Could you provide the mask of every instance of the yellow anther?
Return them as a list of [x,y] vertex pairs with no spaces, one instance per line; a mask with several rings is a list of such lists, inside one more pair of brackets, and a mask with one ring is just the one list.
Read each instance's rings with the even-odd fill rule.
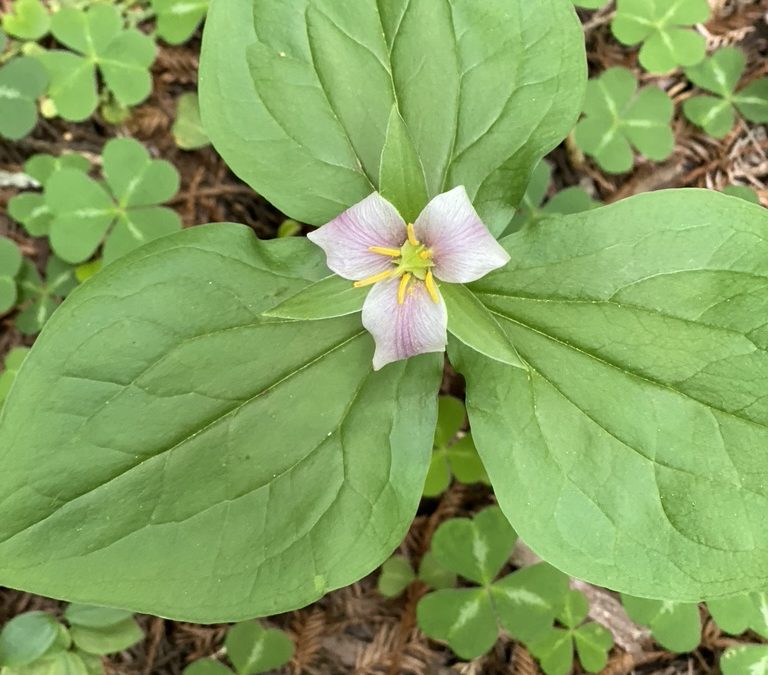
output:
[[391,257],[401,257],[401,249],[373,246],[372,246],[368,248],[369,251],[374,253]]
[[419,257],[424,260],[428,260],[431,259],[432,255],[432,251],[428,249],[424,249],[426,250],[419,252]]
[[398,304],[402,305],[405,301],[405,296],[408,285],[412,277],[412,273],[405,273],[401,278],[398,289]]
[[417,247],[420,243],[415,234],[415,229],[413,224],[409,223],[407,226],[407,236],[409,243]]
[[354,282],[353,286],[357,288],[369,286],[379,282],[387,279],[391,277],[396,271],[395,269],[390,269],[364,279]]
[[425,278],[425,282],[426,288],[430,296],[434,303],[439,303],[440,299],[435,281],[431,270],[427,270]]

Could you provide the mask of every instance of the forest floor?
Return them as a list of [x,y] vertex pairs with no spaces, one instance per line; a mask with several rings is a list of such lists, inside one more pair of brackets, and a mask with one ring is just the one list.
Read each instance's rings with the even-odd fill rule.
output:
[[[376,573],[356,584],[334,592],[305,609],[270,618],[267,622],[288,630],[297,645],[294,660],[280,672],[296,675],[378,674],[399,675],[483,674],[536,675],[538,668],[523,646],[502,637],[488,656],[462,664],[448,649],[427,639],[416,627],[415,608],[425,589],[414,583],[403,597],[389,601],[376,592]],[[200,44],[199,37],[180,47],[163,46],[154,67],[155,87],[151,99],[137,108],[126,124],[116,127],[94,118],[77,126],[58,120],[42,120],[33,135],[18,143],[0,141],[0,171],[19,172],[25,160],[40,151],[57,155],[65,150],[84,153],[97,162],[104,143],[112,136],[132,136],[146,145],[154,155],[171,161],[181,173],[181,190],[170,205],[178,210],[186,227],[208,222],[233,221],[250,225],[259,237],[272,238],[285,217],[235,177],[211,147],[192,152],[177,149],[171,131],[179,95],[196,89]],[[678,106],[675,120],[676,148],[671,159],[659,165],[640,159],[630,174],[608,176],[567,142],[550,154],[555,190],[578,185],[602,202],[613,202],[641,192],[673,187],[704,187],[717,190],[732,184],[750,185],[768,206],[768,133],[764,127],[741,121],[725,139],[714,140],[685,121]],[[605,675],[648,673],[661,675],[719,673],[717,662],[722,650],[740,642],[722,634],[702,609],[704,625],[702,643],[693,654],[673,655],[654,644],[648,633],[629,622],[612,593],[580,584],[591,600],[591,616],[611,628],[616,642]],[[108,672],[129,675],[178,674],[193,660],[220,652],[227,626],[206,626],[175,622],[147,616],[139,618],[147,634],[146,640],[129,651],[108,659]],[[713,19],[703,28],[711,49],[729,45],[740,46],[748,56],[747,82],[768,75],[768,0],[713,0]],[[597,74],[617,64],[632,69],[642,84],[657,84],[679,104],[693,93],[683,74],[652,76],[637,66],[636,51],[621,47],[610,33],[611,4],[604,11],[582,12],[591,73]],[[436,527],[447,518],[471,514],[494,501],[489,488],[453,485],[439,500],[426,500],[399,551],[415,562],[426,552]],[[32,239],[6,215],[6,204],[15,191],[0,188],[0,235],[9,236],[43,267],[49,253],[46,239]],[[19,613],[33,609],[61,610],[56,601],[0,588],[0,625]],[[0,322],[0,360],[11,347],[32,342],[15,330],[12,314]],[[448,372],[444,391],[461,396],[462,383]],[[514,561],[522,565],[531,554],[522,549]],[[760,636],[748,634],[742,641],[761,642]]]

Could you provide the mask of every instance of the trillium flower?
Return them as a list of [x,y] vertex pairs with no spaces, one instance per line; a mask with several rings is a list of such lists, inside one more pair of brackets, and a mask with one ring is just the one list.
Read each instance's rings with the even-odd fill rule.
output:
[[387,364],[419,354],[445,351],[447,339],[447,309],[439,289],[439,283],[470,283],[507,263],[510,257],[491,234],[474,209],[464,187],[460,186],[437,196],[426,206],[413,224],[406,223],[395,207],[378,193],[372,194],[308,236],[310,240],[325,251],[329,268],[341,277],[351,280],[356,287],[372,286],[363,306],[361,323],[373,336],[376,347],[372,366],[378,370]]

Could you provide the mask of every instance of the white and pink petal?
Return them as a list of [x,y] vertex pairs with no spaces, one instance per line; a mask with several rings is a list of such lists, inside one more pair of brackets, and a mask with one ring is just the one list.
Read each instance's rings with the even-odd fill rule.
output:
[[335,273],[344,278],[357,281],[378,274],[392,267],[392,260],[383,255],[371,252],[368,247],[400,248],[406,238],[406,224],[395,207],[378,193],[373,193],[341,214],[332,221],[307,235],[311,241],[322,248],[326,254],[328,267]]
[[439,295],[439,302],[433,302],[423,282],[413,281],[409,284],[403,305],[398,303],[399,278],[377,283],[370,291],[365,301],[362,312],[362,324],[373,336],[376,346],[373,362],[374,369],[378,370],[389,363],[405,359],[422,353],[441,352],[445,350],[447,341],[447,311],[443,299]]
[[466,283],[474,281],[503,266],[509,261],[510,257],[489,231],[475,210],[463,185],[433,198],[419,216],[414,224],[416,237],[431,249],[435,265],[433,272],[437,278],[450,283]]

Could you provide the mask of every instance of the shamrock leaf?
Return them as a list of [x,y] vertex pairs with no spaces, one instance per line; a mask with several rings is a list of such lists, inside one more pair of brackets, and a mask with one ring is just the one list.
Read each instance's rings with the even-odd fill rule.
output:
[[621,43],[632,46],[643,42],[639,55],[640,64],[651,73],[665,73],[679,66],[693,66],[704,58],[706,50],[705,38],[687,27],[697,23],[705,22],[709,16],[709,5],[707,0],[617,0],[616,14],[612,23],[613,34]]
[[29,352],[29,349],[24,347],[18,347],[11,350],[6,357],[4,369],[0,374],[0,408],[7,395],[21,365]]
[[195,93],[184,93],[178,100],[176,116],[172,129],[174,138],[178,147],[185,150],[192,150],[208,146],[210,142],[201,122],[198,98]]
[[417,579],[434,589],[452,588],[456,582],[456,575],[442,567],[430,550],[422,558],[417,576],[410,562],[403,556],[397,555],[393,556],[382,565],[377,587],[379,592],[386,597],[398,597],[411,583]]
[[[46,203],[42,193],[29,191],[15,196],[10,199],[8,205],[8,212],[11,217],[22,225],[31,236],[39,237],[48,235],[52,215]],[[43,187],[52,174],[63,168],[73,169],[86,173],[90,168],[90,162],[82,155],[71,153],[56,157],[46,154],[40,154],[32,157],[24,164],[24,172]]]
[[192,663],[183,671],[183,675],[232,675],[232,671],[224,665],[217,661],[210,658],[205,658]]
[[151,91],[150,67],[154,61],[156,49],[153,40],[138,30],[133,28],[125,29],[119,11],[112,5],[99,4],[84,10],[68,6],[53,15],[51,28],[55,38],[73,51],[51,50],[37,56],[47,68],[51,81],[48,93],[59,115],[70,121],[82,121],[92,114],[98,103],[96,72],[98,68],[106,86],[118,103],[128,107],[145,100]]
[[507,561],[517,536],[498,508],[493,506],[477,514],[473,520],[459,518],[446,521],[436,530],[432,544],[432,551],[441,566],[481,587],[438,590],[423,597],[416,608],[419,626],[429,637],[447,642],[456,654],[465,659],[476,658],[490,649],[496,641],[500,627],[517,639],[533,640],[549,628],[567,590],[567,578],[545,563],[523,569],[494,581]]
[[746,645],[728,648],[723,654],[720,660],[720,666],[723,675],[764,675],[768,674],[768,645]]
[[189,39],[194,33],[208,10],[209,0],[152,0],[152,6],[157,16],[157,35],[170,44],[177,45]]
[[732,185],[724,188],[722,192],[727,195],[739,198],[754,204],[760,205],[761,203],[758,194],[750,187],[742,185]]
[[724,632],[734,635],[739,635],[750,629],[764,637],[768,638],[768,593],[760,592],[761,593],[742,594],[721,599],[707,601],[707,607],[715,622]]
[[546,161],[542,161],[534,169],[528,188],[507,232],[510,233],[534,224],[553,214],[570,214],[589,210],[597,207],[601,204],[595,201],[582,189],[575,187],[569,187],[557,193],[551,199],[546,200],[547,195],[551,181],[552,168]]
[[4,314],[15,307],[17,299],[17,289],[16,278],[22,266],[22,255],[14,241],[0,236],[0,314]]
[[258,622],[248,621],[237,624],[230,629],[225,640],[228,655],[238,675],[249,675],[270,671],[278,668],[287,663],[293,656],[294,646],[292,641],[285,632],[275,629],[264,629]]
[[637,92],[637,82],[631,72],[625,68],[617,67],[608,70],[599,77],[588,81],[583,118],[574,129],[574,141],[585,153],[594,156],[599,165],[607,172],[618,173],[629,171],[634,164],[632,146],[649,159],[659,161],[669,158],[674,148],[674,137],[670,124],[673,114],[673,103],[664,91],[652,85]]
[[49,178],[45,186],[45,201],[53,216],[50,226],[51,246],[58,256],[69,263],[80,263],[90,258],[104,240],[104,263],[108,264],[143,244],[181,228],[180,218],[175,211],[157,205],[171,198],[178,189],[179,177],[173,165],[163,160],[152,160],[142,145],[135,140],[119,138],[108,141],[103,153],[103,173],[106,180],[106,187],[77,170],[62,169]]
[[701,63],[686,69],[685,74],[691,82],[714,95],[699,95],[686,100],[683,106],[684,113],[689,120],[704,129],[706,133],[715,138],[721,138],[727,135],[733,127],[737,110],[749,121],[760,123],[768,122],[768,78],[760,78],[738,92],[736,90],[746,68],[746,57],[740,49],[728,47],[719,50]]
[[566,675],[572,670],[574,647],[584,669],[588,672],[600,672],[606,665],[608,652],[613,645],[613,640],[609,631],[595,622],[584,623],[589,608],[585,595],[578,591],[572,590],[567,593],[564,604],[557,618],[564,628],[555,627],[527,645],[532,655],[539,659],[545,675]]
[[460,435],[466,416],[463,403],[456,398],[444,396],[439,399],[438,416],[433,453],[424,488],[424,496],[431,497],[441,494],[450,485],[452,474],[460,483],[488,482],[487,475],[469,433]]
[[16,0],[11,7],[11,11],[2,16],[2,28],[7,34],[22,40],[37,40],[45,35],[50,30],[50,17],[47,10],[40,0]]
[[47,262],[44,282],[37,269],[31,261],[25,261],[19,276],[20,301],[22,309],[15,321],[17,327],[24,335],[33,335],[39,333],[45,323],[63,298],[77,285],[72,267],[55,257],[51,257]]
[[12,140],[18,140],[27,135],[35,126],[37,122],[37,108],[36,99],[44,93],[48,80],[45,70],[33,59],[26,56],[13,59],[0,69],[0,135]]
[[622,603],[630,618],[635,622],[649,627],[655,640],[666,649],[676,652],[689,652],[696,648],[701,638],[701,622],[698,605],[694,603],[684,603],[644,599],[622,594]]

